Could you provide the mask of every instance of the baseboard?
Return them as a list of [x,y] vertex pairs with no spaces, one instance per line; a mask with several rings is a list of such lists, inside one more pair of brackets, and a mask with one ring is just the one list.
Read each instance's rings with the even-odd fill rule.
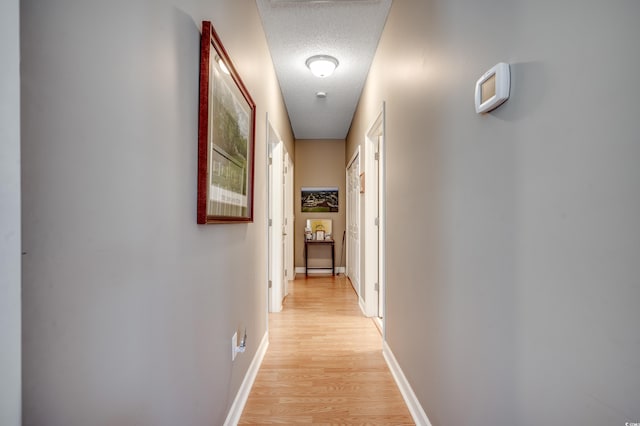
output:
[[364,302],[361,297],[358,297],[358,303],[360,308],[363,315],[363,316],[368,317],[364,304]]
[[224,426],[234,426],[238,423],[259,370],[267,350],[269,344],[268,331],[266,331],[255,355],[232,404],[230,410],[224,423]]
[[[308,272],[309,275],[318,274],[322,274],[331,273],[331,268],[326,268],[322,269],[310,269]],[[343,273],[343,275],[346,271],[346,268],[344,267],[336,267],[335,269],[335,273],[338,274]],[[303,267],[296,267],[295,269],[295,273],[298,274],[305,274],[305,268]]]
[[426,414],[411,387],[391,350],[386,341],[383,341],[383,355],[398,386],[413,419],[417,426],[432,426]]

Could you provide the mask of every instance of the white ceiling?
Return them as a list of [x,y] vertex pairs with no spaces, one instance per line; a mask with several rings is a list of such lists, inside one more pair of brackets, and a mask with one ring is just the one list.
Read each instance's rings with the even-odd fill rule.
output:
[[[277,75],[296,139],[344,139],[347,134],[383,28],[392,0],[257,0],[258,6]],[[339,65],[333,75],[323,78],[314,77],[304,63],[308,57],[321,54],[330,55],[338,59]],[[316,92],[327,92],[326,98],[316,98]]]

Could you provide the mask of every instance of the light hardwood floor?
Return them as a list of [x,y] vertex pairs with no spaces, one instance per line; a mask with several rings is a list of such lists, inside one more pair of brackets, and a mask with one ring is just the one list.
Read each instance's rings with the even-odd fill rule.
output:
[[383,358],[381,337],[372,320],[362,315],[350,282],[345,277],[317,276],[293,280],[282,312],[269,315],[270,344],[240,420],[239,424],[246,425],[272,424],[379,425],[415,425]]

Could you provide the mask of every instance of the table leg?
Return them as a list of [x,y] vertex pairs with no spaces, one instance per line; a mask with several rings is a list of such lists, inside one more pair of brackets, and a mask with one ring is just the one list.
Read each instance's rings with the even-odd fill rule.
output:
[[335,277],[335,244],[333,243],[331,244],[332,254],[332,272]]

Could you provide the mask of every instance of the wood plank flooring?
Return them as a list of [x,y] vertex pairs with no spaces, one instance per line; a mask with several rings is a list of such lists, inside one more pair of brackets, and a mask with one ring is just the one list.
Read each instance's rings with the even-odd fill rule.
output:
[[269,315],[270,344],[240,420],[240,425],[284,424],[288,425],[303,424],[348,425],[356,424],[383,425],[415,425],[383,358],[381,337],[372,320],[362,315],[354,292],[348,279],[342,276],[317,276],[293,280],[282,312]]

